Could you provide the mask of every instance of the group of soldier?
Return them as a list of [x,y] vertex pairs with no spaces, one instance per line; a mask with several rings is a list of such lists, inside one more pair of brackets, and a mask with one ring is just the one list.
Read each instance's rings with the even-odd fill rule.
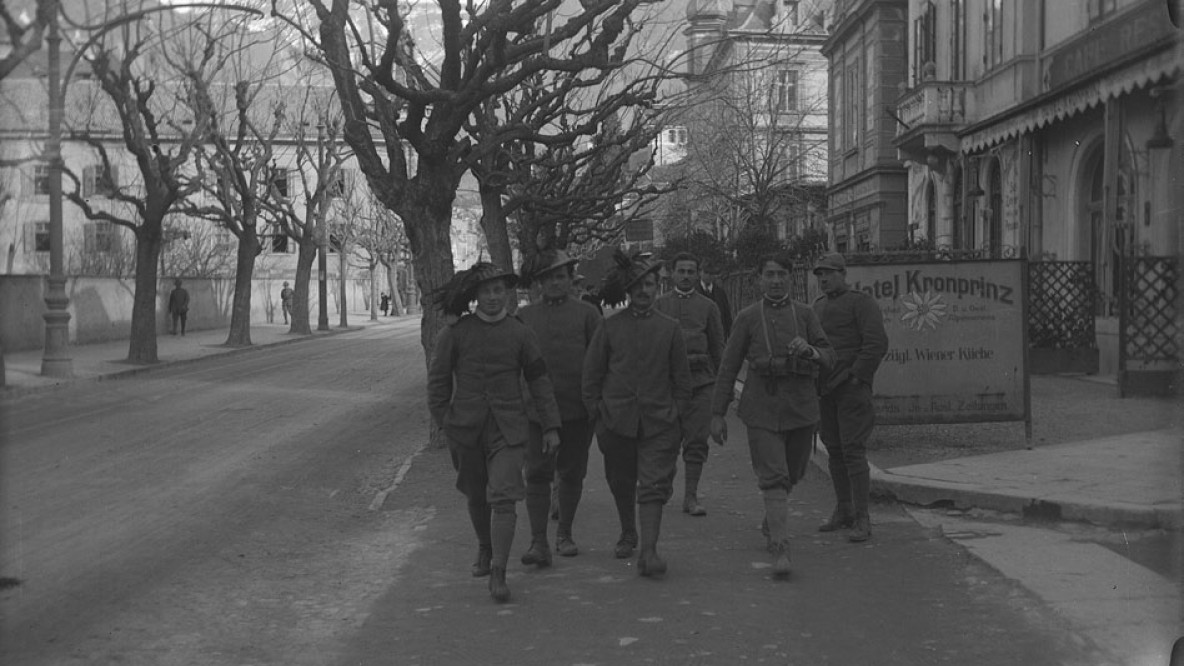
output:
[[[580,553],[572,533],[594,435],[603,458],[605,476],[616,506],[620,530],[613,554],[620,559],[637,556],[638,572],[645,577],[662,577],[668,566],[657,550],[664,508],[673,495],[679,454],[684,466],[683,512],[696,517],[707,514],[697,491],[712,437],[720,445],[727,441],[726,413],[744,362],[748,367],[737,411],[746,428],[751,462],[764,502],[764,532],[775,578],[790,575],[788,495],[805,473],[817,429],[826,448],[837,505],[821,531],[849,530],[850,541],[870,539],[869,478],[865,446],[874,422],[870,384],[888,345],[881,314],[872,297],[847,287],[845,259],[839,254],[824,255],[812,268],[823,294],[812,307],[790,298],[792,263],[776,253],[760,260],[757,276],[762,298],[740,311],[733,323],[718,286],[702,283],[699,259],[681,253],[668,263],[673,289],[659,296],[660,261],[619,253],[599,292],[606,305],[626,305],[605,319],[594,306],[572,295],[577,260],[560,251],[544,252],[518,275],[481,261],[436,292],[436,303],[452,321],[438,337],[429,372],[428,398],[433,419],[443,429],[479,547],[471,575],[489,577],[489,594],[500,603],[510,599],[505,572],[515,534],[517,503],[524,499],[532,537],[521,563],[545,568],[554,562],[548,534],[554,482],[558,521],[554,553],[569,558]],[[539,298],[516,310],[517,286],[535,286]]]

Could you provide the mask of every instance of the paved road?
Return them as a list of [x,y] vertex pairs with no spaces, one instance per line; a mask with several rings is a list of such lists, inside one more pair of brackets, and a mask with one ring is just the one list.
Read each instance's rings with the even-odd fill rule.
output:
[[583,553],[539,572],[515,561],[527,544],[523,512],[510,575],[515,600],[504,607],[491,603],[482,581],[467,575],[474,545],[445,451],[420,449],[427,436],[418,328],[408,322],[19,399],[4,404],[2,463],[3,554],[0,573],[21,583],[0,593],[0,663],[39,664],[524,664],[1084,664],[1097,662],[1096,651],[1040,600],[891,504],[875,507],[876,538],[868,545],[849,544],[839,535],[818,535],[813,528],[830,510],[827,482],[815,469],[793,495],[795,574],[789,583],[770,580],[759,534],[760,506],[741,436],[714,452],[702,487],[712,513],[701,520],[670,511],[664,524],[663,549],[672,569],[662,582],[640,579],[631,563],[610,557],[616,527],[596,451],[576,531]]
[[407,513],[370,511],[369,506],[424,440],[426,420],[422,387],[424,373],[417,326],[412,322],[278,347],[10,401],[3,406],[2,488],[3,544],[0,575],[21,581],[1,595],[0,662],[11,664],[100,664],[326,663],[352,634],[370,599],[391,587],[414,521]]

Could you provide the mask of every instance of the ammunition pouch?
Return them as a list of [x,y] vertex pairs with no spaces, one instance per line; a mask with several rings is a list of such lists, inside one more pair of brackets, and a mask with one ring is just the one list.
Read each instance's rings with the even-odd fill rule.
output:
[[818,377],[818,366],[810,361],[792,357],[774,357],[755,360],[751,365],[751,369],[760,377],[769,378],[799,376],[814,378]]

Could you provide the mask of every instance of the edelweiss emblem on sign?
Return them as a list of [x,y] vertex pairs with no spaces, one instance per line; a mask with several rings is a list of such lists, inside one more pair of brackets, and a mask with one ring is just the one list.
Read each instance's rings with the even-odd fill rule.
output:
[[921,331],[927,328],[936,330],[937,326],[946,316],[947,304],[941,301],[941,295],[926,291],[923,295],[914,291],[901,298],[905,311],[900,318],[906,327]]

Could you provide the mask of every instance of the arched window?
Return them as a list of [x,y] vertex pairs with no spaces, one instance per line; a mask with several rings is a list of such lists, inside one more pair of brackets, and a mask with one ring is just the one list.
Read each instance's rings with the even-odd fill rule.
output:
[[959,166],[954,169],[952,180],[951,232],[953,249],[961,249],[963,240],[963,222],[964,188],[962,168]]
[[988,200],[989,214],[987,234],[987,248],[991,256],[996,257],[1002,256],[1003,204],[1002,179],[1000,163],[997,157],[990,160],[988,175]]

